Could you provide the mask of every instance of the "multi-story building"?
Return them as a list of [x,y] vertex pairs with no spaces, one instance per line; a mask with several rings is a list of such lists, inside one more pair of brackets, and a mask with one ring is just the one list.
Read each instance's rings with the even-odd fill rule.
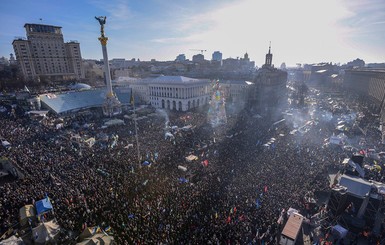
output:
[[358,58],[352,61],[348,62],[346,66],[351,68],[355,68],[359,67],[360,68],[365,67],[365,63],[364,60]]
[[179,62],[178,61],[180,62],[183,61],[186,61],[186,58],[185,54],[180,54],[176,57],[175,61]]
[[222,61],[222,53],[219,51],[215,51],[214,53],[213,51],[212,57],[212,61],[218,61],[218,62]]
[[154,78],[150,78],[139,80],[131,84],[135,97],[139,97],[143,102],[151,104],[153,107],[158,108],[181,111],[187,111],[191,109],[199,107],[208,103],[210,98],[210,80],[206,79],[197,79],[180,76],[161,76]]
[[85,78],[85,71],[83,65],[82,58],[80,50],[80,45],[78,42],[74,41],[70,41],[70,42],[65,43],[65,45],[67,53],[67,58],[69,66],[70,72],[75,74],[75,78],[76,80],[80,80]]
[[310,66],[311,73],[309,77],[309,82],[314,83],[320,85],[324,85],[328,83],[330,83],[332,74],[338,74],[338,69],[337,65],[334,65],[330,63],[321,63],[319,64],[314,64]]
[[132,91],[135,97],[135,99],[140,100],[138,101],[139,103],[148,104],[146,105],[151,104],[151,102],[149,94],[149,85],[150,81],[154,78],[150,78],[138,79],[135,80],[132,78],[125,79],[129,81],[127,81],[126,84],[128,84],[131,89],[132,87]]
[[36,79],[37,74],[35,70],[35,65],[32,57],[32,53],[30,49],[30,45],[28,41],[24,38],[18,38],[13,41],[13,46],[15,53],[20,72],[24,77],[26,79]]
[[385,94],[385,69],[375,69],[358,68],[352,69],[345,70],[345,73],[343,85],[346,90],[352,90],[366,98],[372,103],[373,110],[374,109],[380,110],[384,104]]
[[120,69],[125,68],[125,64],[126,60],[123,58],[115,58],[111,60],[110,61],[110,65],[111,69]]
[[355,92],[362,96],[369,103],[369,107],[376,113],[380,113],[380,125],[382,133],[382,140],[384,144],[385,142],[385,82],[385,69],[352,68],[352,69],[345,70],[343,85],[346,91],[350,90]]
[[250,89],[254,85],[252,82],[244,80],[219,80],[219,83],[223,91],[223,95],[226,99],[226,104],[232,108],[236,110],[244,108],[247,102],[249,94]]
[[0,65],[9,65],[9,63],[10,63],[8,59],[4,57],[0,57]]
[[254,84],[254,90],[251,90],[249,99],[251,106],[257,108],[261,111],[268,112],[272,107],[278,108],[284,105],[287,101],[286,87],[287,77],[287,72],[276,68],[275,69],[272,63],[272,56],[271,49],[269,46],[269,50],[266,55],[265,62],[261,69],[258,70],[253,80]]
[[230,99],[232,103],[245,102],[246,102],[248,94],[248,91],[253,83],[249,81],[243,80],[219,80],[220,85],[223,90],[224,96],[228,99]]
[[84,78],[85,74],[82,62],[80,47],[79,43],[75,41],[65,43],[62,35],[61,27],[57,26],[38,24],[25,24],[24,26],[26,30],[27,38],[18,38],[13,41],[13,45],[17,61],[21,71],[25,79],[34,80],[39,80],[44,79],[53,81],[70,80],[79,80]]
[[203,54],[195,54],[197,55],[193,55],[192,60],[194,62],[200,63],[205,61],[204,56]]

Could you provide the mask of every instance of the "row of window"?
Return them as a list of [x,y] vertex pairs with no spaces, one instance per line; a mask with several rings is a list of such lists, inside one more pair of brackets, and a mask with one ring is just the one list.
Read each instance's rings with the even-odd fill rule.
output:
[[[154,102],[157,101],[172,101],[170,100],[166,100],[162,98],[154,97],[150,97],[150,100]],[[207,102],[208,100],[207,96],[206,98],[194,99],[192,100],[193,102],[196,101],[199,103],[198,101],[202,101],[200,102],[203,103],[205,99]],[[171,100],[174,101],[176,100]],[[180,100],[179,102],[181,102]]]
[[174,98],[183,98],[183,99],[187,98],[191,98],[204,95],[204,88],[205,87],[201,86],[200,87],[186,88],[179,88],[180,93],[182,94],[178,94],[178,88],[160,87],[150,87],[150,95],[154,96],[158,96]]

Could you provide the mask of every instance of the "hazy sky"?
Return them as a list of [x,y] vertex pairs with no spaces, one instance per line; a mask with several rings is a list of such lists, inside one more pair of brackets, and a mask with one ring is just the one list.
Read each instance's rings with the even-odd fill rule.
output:
[[12,42],[15,37],[26,37],[24,23],[38,23],[61,26],[65,41],[76,40],[80,42],[83,58],[102,59],[102,53],[99,41],[100,27],[94,16],[107,16],[105,32],[109,38],[108,47],[109,59],[118,58],[149,60],[153,58],[157,60],[174,60],[178,54],[185,54],[188,59],[198,52],[190,49],[208,50],[204,53],[206,59],[210,59],[213,51],[221,51],[224,58],[242,57],[246,51],[251,60],[255,61],[257,66],[262,66],[270,40],[272,44],[273,62],[278,67],[283,61],[288,65],[299,63],[333,62],[342,64],[357,58],[362,58],[366,63],[375,62],[385,62],[385,0],[379,0],[260,0],[93,0],[2,0],[0,10],[0,56],[8,57],[13,51]]

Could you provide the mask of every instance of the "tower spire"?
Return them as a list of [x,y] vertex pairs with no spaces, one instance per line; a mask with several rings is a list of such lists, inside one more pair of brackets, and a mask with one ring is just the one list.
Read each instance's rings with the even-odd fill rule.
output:
[[269,46],[269,50],[267,54],[266,53],[265,64],[264,66],[267,67],[271,67],[272,65],[272,61],[271,46],[271,42],[270,40]]
[[269,43],[269,50],[268,54],[271,54],[271,40]]

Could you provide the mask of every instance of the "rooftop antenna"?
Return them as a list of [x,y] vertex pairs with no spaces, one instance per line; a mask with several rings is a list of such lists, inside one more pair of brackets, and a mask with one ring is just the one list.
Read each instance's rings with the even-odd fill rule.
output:
[[271,41],[269,41],[269,52],[270,54],[271,46]]

